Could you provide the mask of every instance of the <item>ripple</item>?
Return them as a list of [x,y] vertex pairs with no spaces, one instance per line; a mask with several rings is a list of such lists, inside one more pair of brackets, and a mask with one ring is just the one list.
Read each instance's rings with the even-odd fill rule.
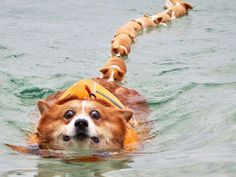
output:
[[0,50],[6,50],[8,48],[0,44]]
[[194,88],[198,87],[213,88],[224,86],[236,86],[236,82],[232,82],[218,83],[214,82],[210,83],[203,83],[191,82],[191,83],[185,86],[184,86],[176,91],[175,90],[175,94],[172,95],[159,101],[156,101],[156,99],[149,99],[149,105],[152,106],[161,105],[166,104],[176,99],[177,99],[177,97],[193,89]]
[[22,79],[10,78],[10,82],[14,84],[14,85],[21,86],[25,86],[26,82],[26,81]]
[[149,101],[149,105],[152,106],[161,105],[166,104],[174,100],[179,96],[196,87],[198,85],[195,83],[191,83],[181,88],[174,93],[176,94],[173,94],[173,95],[163,99],[157,102],[154,100]]
[[163,75],[167,73],[179,71],[183,71],[184,70],[189,69],[189,67],[183,67],[181,68],[176,68],[168,70],[162,71],[159,75],[159,76]]
[[20,98],[25,99],[41,99],[47,97],[49,95],[54,93],[56,91],[51,89],[46,88],[30,87],[32,88],[27,88],[23,90],[16,94],[15,95]]
[[9,126],[14,128],[18,130],[22,133],[30,133],[32,130],[32,128],[28,128],[30,127],[25,124],[25,123],[13,120],[7,120],[6,122],[8,125]]
[[236,82],[225,82],[219,83],[215,82],[203,83],[197,83],[193,82],[193,84],[197,85],[195,86],[211,87],[227,86],[232,86],[236,85]]
[[127,11],[132,12],[136,12],[137,10],[138,9],[132,8]]
[[6,58],[18,58],[23,57],[27,55],[26,53],[21,53],[17,54],[12,54],[5,57]]

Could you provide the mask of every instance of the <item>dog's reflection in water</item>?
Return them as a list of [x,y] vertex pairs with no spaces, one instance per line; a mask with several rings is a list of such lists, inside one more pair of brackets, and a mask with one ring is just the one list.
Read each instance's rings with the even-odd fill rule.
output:
[[[48,159],[50,160],[44,159],[40,160],[40,161],[37,167],[38,168],[38,172],[36,176],[41,177],[51,176],[58,177],[72,177],[76,176],[93,177],[100,177],[105,176],[102,174],[109,172],[122,169],[129,168],[128,164],[132,162],[133,161],[129,158],[131,157],[108,158],[95,158],[95,156],[87,156],[87,157],[83,159],[75,158],[63,160],[55,159]],[[94,158],[94,161],[91,159]]]

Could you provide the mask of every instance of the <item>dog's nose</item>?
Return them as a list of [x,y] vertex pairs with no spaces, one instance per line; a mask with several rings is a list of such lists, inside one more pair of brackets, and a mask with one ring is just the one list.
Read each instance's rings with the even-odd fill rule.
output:
[[84,119],[77,119],[74,124],[75,127],[78,128],[83,129],[88,127],[88,121]]

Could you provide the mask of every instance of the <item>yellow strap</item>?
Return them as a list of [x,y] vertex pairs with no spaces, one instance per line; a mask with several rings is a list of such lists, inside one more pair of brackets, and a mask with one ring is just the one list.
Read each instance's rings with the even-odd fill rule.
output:
[[72,96],[82,100],[90,99],[90,94],[88,90],[89,90],[99,99],[103,99],[103,100],[112,104],[121,109],[124,108],[124,105],[120,102],[118,98],[112,94],[112,93],[96,82],[92,80],[88,79],[86,79],[77,82],[69,88],[60,96],[59,100],[65,99],[66,98],[70,96]]

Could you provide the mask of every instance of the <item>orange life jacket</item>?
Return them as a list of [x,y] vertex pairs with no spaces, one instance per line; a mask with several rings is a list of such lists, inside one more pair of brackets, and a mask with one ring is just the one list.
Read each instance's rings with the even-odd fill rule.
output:
[[[103,100],[119,108],[120,109],[124,109],[125,107],[116,96],[109,91],[105,88],[96,82],[92,80],[88,79],[84,80],[82,80],[75,83],[62,94],[59,99],[64,99],[70,96],[72,96],[82,100],[90,99],[91,96],[95,96],[95,97]],[[129,150],[134,149],[130,147],[138,142],[138,136],[136,132],[133,128],[128,125],[127,131],[124,142],[124,147]]]

